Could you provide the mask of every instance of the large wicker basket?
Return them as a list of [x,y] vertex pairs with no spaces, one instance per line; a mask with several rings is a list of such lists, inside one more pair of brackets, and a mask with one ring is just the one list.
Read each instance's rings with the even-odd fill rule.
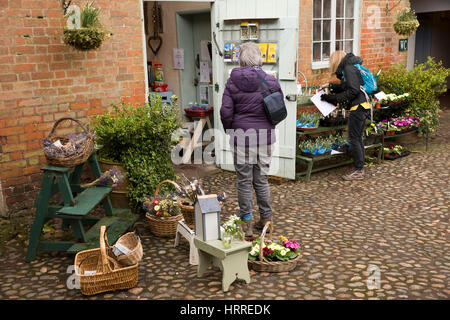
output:
[[[300,253],[296,258],[286,261],[269,261],[263,257],[263,245],[260,245],[259,257],[259,261],[257,260],[249,260],[248,264],[250,268],[256,271],[267,272],[285,272],[292,271],[296,266],[301,257]],[[273,227],[272,222],[268,221],[264,227],[260,238],[262,243],[264,243],[264,239],[266,231],[270,227],[269,239],[272,240]]]
[[100,248],[82,251],[76,254],[75,259],[75,274],[79,277],[81,293],[85,295],[93,295],[104,292],[129,289],[135,287],[138,282],[138,264],[122,268],[119,265],[108,243],[106,233],[106,227],[101,225],[100,234]]
[[[175,216],[165,217],[158,217],[151,215],[147,213],[146,216],[148,220],[151,233],[156,236],[163,237],[175,237],[178,223],[180,221],[183,219],[183,215],[179,214]],[[173,185],[179,190],[181,189],[178,184],[173,181],[169,180],[165,180],[160,182],[157,187],[155,191],[155,197],[158,196],[159,190],[162,185],[166,183],[169,183]]]
[[64,167],[72,167],[85,162],[90,157],[94,150],[94,135],[91,131],[86,129],[84,125],[79,121],[75,119],[68,117],[63,117],[56,121],[50,133],[49,134],[48,138],[52,143],[58,140],[60,140],[63,145],[68,141],[67,137],[63,136],[55,136],[55,131],[57,127],[61,122],[66,120],[70,120],[77,123],[83,130],[86,134],[86,140],[80,153],[69,157],[57,157],[48,155],[44,152],[46,160],[49,165]]

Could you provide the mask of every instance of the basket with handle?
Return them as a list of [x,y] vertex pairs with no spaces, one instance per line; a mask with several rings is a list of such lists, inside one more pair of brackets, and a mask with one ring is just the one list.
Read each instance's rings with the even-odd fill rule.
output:
[[75,274],[79,277],[81,294],[85,295],[93,295],[104,292],[129,289],[135,287],[138,282],[138,264],[125,267],[120,267],[108,243],[105,226],[101,226],[100,231],[100,240],[99,238],[100,248],[81,251],[76,254],[74,263],[75,267]]
[[51,156],[44,152],[46,160],[49,165],[64,167],[72,167],[85,162],[90,157],[94,150],[94,134],[83,125],[80,121],[73,118],[67,117],[63,117],[55,122],[51,131],[49,134],[48,139],[53,143],[59,139],[63,145],[68,142],[68,138],[64,136],[56,136],[55,131],[58,125],[65,120],[69,120],[74,122],[78,124],[83,130],[86,134],[86,139],[80,152],[74,155],[70,156]]
[[[164,237],[175,237],[178,223],[180,221],[183,219],[183,215],[179,214],[175,216],[165,217],[157,217],[147,213],[146,216],[149,221],[150,230],[155,236]],[[165,180],[160,182],[157,187],[155,191],[155,197],[157,197],[160,189],[163,184],[168,183],[174,185],[177,190],[180,190],[180,186],[176,182],[169,180]]]
[[264,227],[260,239],[260,244],[261,242],[259,253],[259,260],[249,260],[248,263],[249,267],[256,271],[271,272],[283,272],[292,271],[296,266],[298,261],[300,260],[301,256],[299,253],[296,258],[290,260],[284,261],[269,261],[265,259],[263,254],[264,240],[267,229],[270,227],[269,235],[269,239],[272,240],[273,229],[273,225],[271,221],[268,221]]

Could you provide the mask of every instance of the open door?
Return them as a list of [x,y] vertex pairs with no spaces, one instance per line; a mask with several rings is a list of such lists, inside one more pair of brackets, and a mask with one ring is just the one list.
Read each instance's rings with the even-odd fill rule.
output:
[[[237,63],[225,62],[223,56],[225,43],[241,43],[241,22],[257,22],[259,29],[258,43],[269,43],[276,44],[276,57],[274,63],[265,63],[262,67],[265,71],[275,73],[285,96],[297,93],[297,60],[299,0],[280,0],[276,1],[270,0],[216,0],[212,3],[211,16],[213,51],[213,87],[214,119],[215,127],[219,132],[215,138],[215,146],[216,164],[225,170],[234,170],[232,153],[220,120],[220,108],[225,84],[232,69],[238,67]],[[285,103],[288,110],[288,117],[276,127],[277,142],[274,147],[272,160],[269,174],[275,176],[291,179],[295,179],[296,135],[296,101],[289,101],[285,99]]]

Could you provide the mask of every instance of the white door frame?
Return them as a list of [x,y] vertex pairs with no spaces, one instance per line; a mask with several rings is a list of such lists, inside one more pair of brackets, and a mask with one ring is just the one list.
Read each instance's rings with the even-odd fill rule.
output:
[[[149,81],[148,77],[147,60],[147,40],[145,34],[145,30],[144,9],[144,4],[143,6],[144,1],[150,2],[154,2],[156,0],[141,0],[140,3],[141,20],[142,24],[143,46],[143,61],[145,72],[145,94],[146,100],[144,101],[148,102],[149,90]],[[212,3],[216,1],[214,0],[157,0],[160,2],[207,2]]]

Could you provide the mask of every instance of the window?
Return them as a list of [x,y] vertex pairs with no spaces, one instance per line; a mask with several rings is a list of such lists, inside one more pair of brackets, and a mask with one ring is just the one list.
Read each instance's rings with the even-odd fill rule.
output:
[[312,38],[313,42],[312,59],[312,63],[313,69],[324,68],[328,68],[330,54],[336,50],[343,50],[348,53],[351,52],[358,54],[359,31],[359,4],[360,0],[313,0],[313,23]]

